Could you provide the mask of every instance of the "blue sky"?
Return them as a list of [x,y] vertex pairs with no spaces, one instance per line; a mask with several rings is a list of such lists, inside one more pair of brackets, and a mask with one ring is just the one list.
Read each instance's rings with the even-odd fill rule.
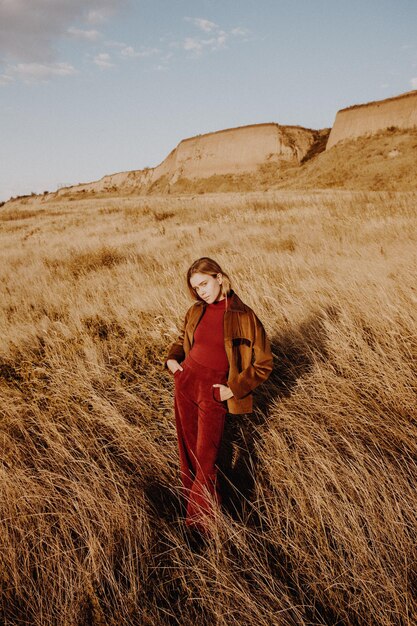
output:
[[272,121],[315,128],[331,127],[338,108],[391,96],[417,88],[417,2],[413,0],[5,0],[0,0],[0,200],[25,193],[54,190],[61,185],[97,180],[105,174],[157,165],[182,138],[239,125]]

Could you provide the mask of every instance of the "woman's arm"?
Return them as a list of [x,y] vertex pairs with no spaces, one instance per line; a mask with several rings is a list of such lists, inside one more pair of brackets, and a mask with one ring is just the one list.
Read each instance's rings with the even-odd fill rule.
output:
[[254,335],[252,363],[233,379],[228,381],[228,385],[232,391],[235,398],[240,399],[247,395],[268,378],[273,368],[273,359],[269,340],[262,324],[258,317],[253,313],[255,325]]
[[179,362],[183,361],[185,357],[185,354],[183,346],[185,333],[185,330],[188,320],[190,308],[186,314],[182,327],[179,334],[177,338],[171,345],[169,349],[168,353],[164,362],[164,368],[168,369],[167,361],[171,359],[175,360]]

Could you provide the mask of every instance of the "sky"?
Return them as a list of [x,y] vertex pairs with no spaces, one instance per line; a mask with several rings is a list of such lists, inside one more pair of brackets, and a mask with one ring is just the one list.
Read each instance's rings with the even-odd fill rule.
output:
[[182,139],[199,134],[247,124],[270,122],[318,129],[332,126],[337,110],[351,105],[386,98],[417,88],[417,0],[0,0],[0,200],[34,192],[53,191],[62,186],[98,180],[105,174],[157,166]]

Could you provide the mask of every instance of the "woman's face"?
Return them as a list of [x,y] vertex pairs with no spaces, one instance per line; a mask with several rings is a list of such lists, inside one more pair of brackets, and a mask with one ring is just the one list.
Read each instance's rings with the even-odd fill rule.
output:
[[217,300],[221,290],[222,275],[220,273],[215,277],[207,274],[199,273],[195,273],[191,275],[190,281],[191,287],[195,290],[199,297],[206,301],[208,303],[212,303]]

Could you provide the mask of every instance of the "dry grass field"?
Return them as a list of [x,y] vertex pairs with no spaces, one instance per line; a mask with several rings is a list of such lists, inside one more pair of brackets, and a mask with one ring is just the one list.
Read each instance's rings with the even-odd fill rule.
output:
[[[414,626],[417,622],[417,506],[416,317],[417,233],[415,228],[417,192],[276,191],[265,193],[109,198],[41,203],[37,198],[8,203],[0,209],[0,287],[1,501],[0,622],[5,625],[68,626],[234,626]],[[190,303],[185,286],[185,271],[194,259],[204,255],[214,257],[230,274],[235,291],[256,311],[271,338],[276,369],[257,394],[254,420],[229,418],[219,465],[225,492],[224,508],[216,514],[213,541],[199,547],[189,543],[183,524],[171,379],[162,362]]]

